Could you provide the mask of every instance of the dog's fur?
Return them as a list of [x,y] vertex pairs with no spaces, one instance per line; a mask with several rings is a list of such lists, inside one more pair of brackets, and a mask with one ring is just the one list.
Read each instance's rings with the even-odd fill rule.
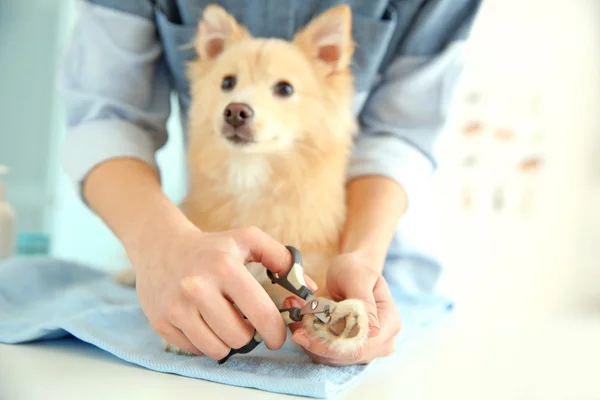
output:
[[[194,42],[198,58],[188,65],[192,101],[189,114],[189,137],[188,162],[190,174],[189,191],[180,208],[201,231],[221,231],[251,226],[258,227],[281,243],[294,246],[302,252],[305,271],[319,286],[316,296],[328,297],[325,281],[328,264],[338,252],[338,242],[345,216],[345,188],[346,168],[357,123],[352,112],[353,78],[349,66],[353,52],[350,7],[343,5],[334,7],[317,16],[290,41],[268,38],[255,38],[220,6],[210,5],[205,10]],[[304,317],[304,326],[338,352],[355,352],[365,343],[368,333],[367,316],[361,301],[350,299],[338,303],[329,323],[324,324],[312,317]],[[234,135],[233,128],[224,122],[224,111],[230,103],[245,103],[255,112],[252,121],[240,130],[242,138],[252,140],[248,143],[235,143],[226,137]],[[290,294],[267,279],[264,266],[252,264],[247,266],[279,307]],[[290,97],[276,96],[273,87],[283,80],[294,88]],[[221,86],[225,76],[236,76],[236,85],[224,91]],[[172,351],[179,351],[172,346],[166,346]]]

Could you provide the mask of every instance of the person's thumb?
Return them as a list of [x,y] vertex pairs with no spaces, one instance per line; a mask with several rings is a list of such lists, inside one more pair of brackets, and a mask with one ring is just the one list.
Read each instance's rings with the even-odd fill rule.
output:
[[251,227],[236,230],[232,232],[246,262],[254,262],[261,263],[270,271],[277,274],[284,274],[289,270],[292,265],[292,256],[290,252],[284,245],[280,243],[260,229]]
[[377,306],[373,291],[374,289],[374,285],[369,285],[363,280],[359,279],[355,279],[345,285],[343,296],[344,299],[354,299],[361,300],[363,303],[368,316],[369,324],[369,337],[377,336],[381,328],[378,316]]

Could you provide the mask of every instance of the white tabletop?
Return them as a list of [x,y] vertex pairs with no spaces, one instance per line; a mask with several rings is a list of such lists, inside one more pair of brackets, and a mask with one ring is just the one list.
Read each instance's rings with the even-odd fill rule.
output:
[[[403,348],[396,354],[373,367],[359,384],[342,394],[339,399],[365,399],[367,395],[381,399],[430,400],[434,399],[505,400],[518,399],[597,400],[600,396],[600,382],[597,375],[600,370],[600,321],[582,320],[524,327],[499,329],[492,335],[487,327],[462,331],[458,325],[442,331],[431,332],[423,338]],[[150,371],[124,362],[96,348],[74,340],[59,340],[50,342],[13,346],[0,344],[0,399],[5,400],[91,400],[174,399],[193,398],[246,399],[293,398],[287,396]]]

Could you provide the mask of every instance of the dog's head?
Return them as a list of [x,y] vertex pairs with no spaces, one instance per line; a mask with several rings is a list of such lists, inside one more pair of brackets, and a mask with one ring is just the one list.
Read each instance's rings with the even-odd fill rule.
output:
[[336,144],[349,142],[354,132],[354,120],[352,112],[353,82],[349,66],[353,51],[350,8],[344,5],[331,8],[315,18],[290,41],[252,37],[246,28],[237,23],[235,19],[219,6],[209,5],[204,11],[195,42],[198,58],[190,64],[189,72],[193,100],[190,112],[192,134],[211,134],[222,145],[233,151],[268,154],[292,149],[297,146],[315,149],[324,149]]

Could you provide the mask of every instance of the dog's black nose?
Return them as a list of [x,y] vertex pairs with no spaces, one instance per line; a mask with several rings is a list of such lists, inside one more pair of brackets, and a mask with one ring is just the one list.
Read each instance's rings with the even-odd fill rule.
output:
[[231,103],[224,109],[224,118],[226,123],[227,123],[235,128],[242,126],[248,123],[252,120],[254,113],[252,109],[247,104],[239,103]]

